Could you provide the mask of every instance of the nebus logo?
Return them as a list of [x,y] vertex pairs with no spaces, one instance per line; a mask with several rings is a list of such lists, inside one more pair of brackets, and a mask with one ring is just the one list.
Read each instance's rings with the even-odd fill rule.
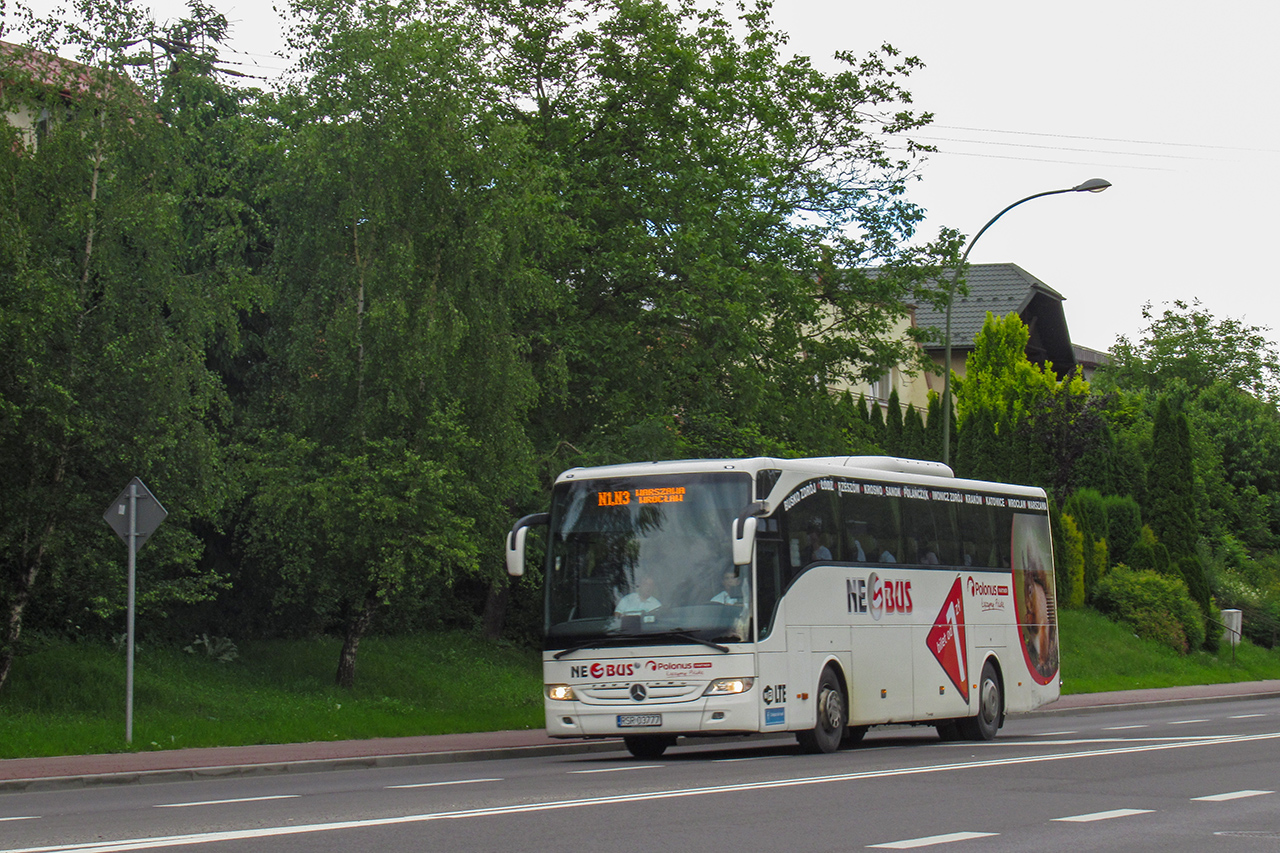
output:
[[850,578],[846,580],[848,613],[870,613],[873,619],[878,621],[882,614],[912,613],[911,580],[882,580],[877,572],[872,572],[866,580]]
[[570,678],[585,678],[628,677],[636,673],[636,663],[603,663],[597,662],[587,665],[575,665],[570,668]]

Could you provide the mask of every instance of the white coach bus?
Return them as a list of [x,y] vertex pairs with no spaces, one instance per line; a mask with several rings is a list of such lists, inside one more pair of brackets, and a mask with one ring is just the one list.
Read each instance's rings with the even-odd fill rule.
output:
[[556,478],[549,512],[524,517],[513,526],[505,547],[509,574],[523,574],[526,535],[531,527],[546,525],[544,683],[547,733],[553,737],[622,737],[633,755],[652,759],[681,737],[791,731],[808,751],[829,752],[856,742],[875,724],[933,725],[943,739],[992,739],[1009,711],[1026,711],[1059,698],[1055,571],[1046,496],[1039,488],[958,479],[941,463],[883,457],[674,461],[572,469]]

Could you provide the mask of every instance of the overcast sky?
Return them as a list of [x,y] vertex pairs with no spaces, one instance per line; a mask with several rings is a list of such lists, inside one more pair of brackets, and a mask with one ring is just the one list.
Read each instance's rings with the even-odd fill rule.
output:
[[[1273,43],[1280,30],[1280,2],[1235,0],[1209,4],[1175,0],[1082,0],[1058,4],[982,0],[855,3],[848,0],[777,0],[774,11],[779,28],[791,35],[791,48],[827,68],[836,50],[865,54],[885,41],[927,63],[907,84],[919,109],[935,113],[934,125],[916,136],[939,147],[908,194],[929,213],[921,235],[927,238],[946,225],[971,235],[1003,207],[1026,196],[1102,176],[1115,186],[1101,194],[1067,194],[1038,199],[1009,212],[981,238],[969,258],[972,263],[1014,262],[1062,294],[1072,337],[1077,344],[1106,350],[1120,334],[1134,338],[1142,332],[1142,304],[1199,299],[1212,314],[1270,328],[1272,340],[1280,339],[1280,291],[1274,280],[1280,188],[1280,55]],[[287,64],[271,55],[282,45],[280,20],[266,1],[209,0],[232,21],[232,48],[248,70],[273,75]],[[150,5],[159,20],[175,18],[186,6],[177,0],[154,0]],[[57,6],[55,0],[34,0],[38,12]]]

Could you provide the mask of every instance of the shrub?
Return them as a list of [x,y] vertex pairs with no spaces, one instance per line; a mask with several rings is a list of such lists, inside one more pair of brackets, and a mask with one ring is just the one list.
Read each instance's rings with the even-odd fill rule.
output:
[[[1101,494],[1091,489],[1081,489],[1070,496],[1064,504],[1064,511],[1074,518],[1083,538],[1084,586],[1086,596],[1090,596],[1099,579],[1106,572],[1105,551],[1100,553],[1096,547],[1096,542],[1107,538],[1108,534],[1107,526],[1108,522],[1104,500]],[[1099,564],[1099,557],[1104,561]]]
[[1211,596],[1209,584],[1204,567],[1196,556],[1180,558],[1176,564],[1177,569],[1187,586],[1188,591],[1192,598],[1200,607],[1203,613],[1207,616],[1210,608]]
[[1137,571],[1123,565],[1115,567],[1095,588],[1094,604],[1099,610],[1116,620],[1130,624],[1139,636],[1157,641],[1181,653],[1200,648],[1205,640],[1204,616],[1190,595],[1183,580],[1148,570]]
[[1130,551],[1140,539],[1142,527],[1140,506],[1132,496],[1112,496],[1104,497],[1104,504],[1107,521],[1108,540],[1111,558],[1117,563],[1131,564],[1129,558]]
[[1083,542],[1083,538],[1073,517],[1066,513],[1060,513],[1051,517],[1053,522],[1057,590],[1058,600],[1063,607],[1070,609],[1078,609],[1083,607],[1085,600]]

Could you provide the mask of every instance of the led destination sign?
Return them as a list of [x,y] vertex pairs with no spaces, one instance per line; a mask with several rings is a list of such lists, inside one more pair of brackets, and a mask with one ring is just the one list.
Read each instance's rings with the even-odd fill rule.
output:
[[634,502],[640,504],[671,503],[681,503],[685,500],[686,489],[682,486],[674,487],[659,487],[637,488],[633,490],[600,491],[597,495],[597,506],[605,507],[618,506],[627,506]]

